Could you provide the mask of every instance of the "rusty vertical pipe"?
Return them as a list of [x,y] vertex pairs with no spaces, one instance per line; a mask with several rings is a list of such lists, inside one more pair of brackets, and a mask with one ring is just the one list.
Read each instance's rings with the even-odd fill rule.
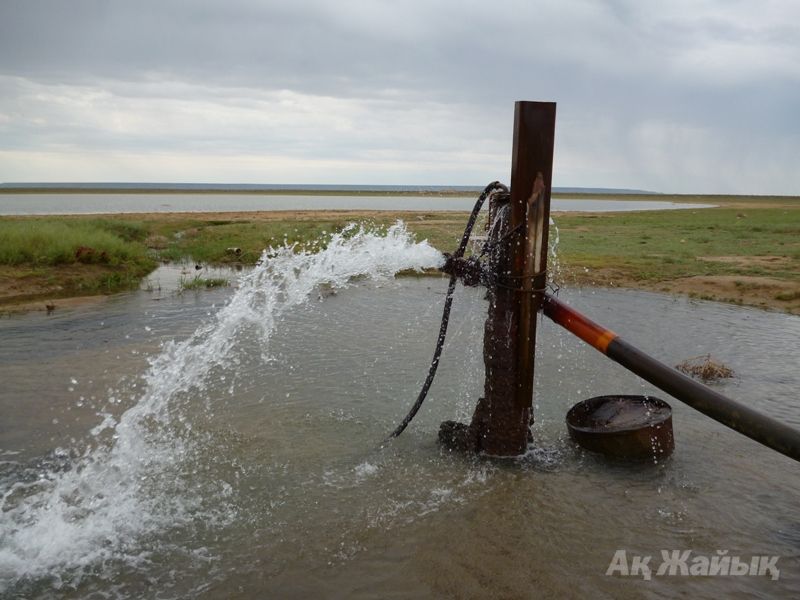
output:
[[546,295],[542,311],[546,316],[619,364],[657,387],[702,413],[746,436],[795,460],[800,461],[800,431],[737,402],[723,395],[656,360],[622,339],[612,331],[601,326],[552,296]]
[[548,102],[516,102],[515,110],[511,182],[511,207],[510,230],[520,232],[512,238],[508,265],[497,275],[500,284],[495,291],[496,301],[490,303],[490,313],[486,328],[484,346],[486,369],[485,398],[473,421],[480,431],[480,447],[485,453],[498,456],[512,456],[524,453],[527,447],[532,417],[533,380],[536,327],[536,314],[541,306],[542,294],[533,292],[545,286],[556,105]]

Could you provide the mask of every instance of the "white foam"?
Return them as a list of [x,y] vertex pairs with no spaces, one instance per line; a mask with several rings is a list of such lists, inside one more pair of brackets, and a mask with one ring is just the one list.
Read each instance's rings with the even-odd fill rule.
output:
[[377,474],[379,469],[377,465],[364,461],[366,462],[361,463],[354,468],[355,473],[358,479],[363,479],[369,477],[373,475]]

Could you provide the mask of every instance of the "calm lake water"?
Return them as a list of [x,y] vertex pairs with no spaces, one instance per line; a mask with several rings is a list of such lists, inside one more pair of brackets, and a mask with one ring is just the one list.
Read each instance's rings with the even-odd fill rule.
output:
[[[143,435],[164,429],[173,463],[131,452],[129,466],[141,474],[141,493],[154,502],[152,514],[120,500],[108,538],[87,538],[86,528],[106,526],[87,516],[126,479],[118,456],[92,462],[80,457],[112,433],[125,440],[124,428],[100,428],[147,401],[153,362],[214,318],[235,293],[234,288],[177,294],[173,288],[180,271],[167,267],[153,274],[142,291],[114,296],[101,305],[0,319],[0,480],[4,516],[32,501],[32,490],[66,474],[108,482],[101,492],[76,491],[41,511],[51,517],[20,540],[9,523],[0,521],[0,596],[33,598],[385,598],[528,598],[541,597],[648,598],[800,597],[800,470],[796,463],[733,432],[652,388],[546,320],[540,328],[537,355],[534,444],[526,457],[511,462],[471,459],[441,451],[435,442],[439,422],[450,418],[468,419],[482,386],[482,340],[486,303],[481,290],[458,288],[440,371],[424,408],[405,434],[389,445],[380,444],[410,407],[425,376],[438,327],[446,281],[432,278],[360,282],[333,295],[313,293],[311,301],[279,315],[267,354],[251,329],[230,335],[232,361],[214,367],[201,388],[174,392],[169,409],[151,411]],[[720,391],[800,427],[800,317],[641,292],[606,290],[562,290],[561,298],[669,364],[707,352],[736,370],[736,378],[716,384]],[[676,453],[660,464],[611,464],[573,446],[567,435],[563,417],[570,406],[587,397],[610,393],[653,394],[672,402]],[[654,572],[665,548],[707,556],[779,555],[780,580],[767,577],[605,576],[612,557],[620,548],[632,555],[651,556]],[[15,555],[10,540],[40,549],[9,573]],[[64,556],[48,556],[48,547],[57,547]],[[71,528],[69,517],[85,524]]]
[[[454,197],[410,196],[356,196],[204,194],[0,194],[0,215],[90,214],[156,212],[214,212],[237,211],[305,210],[470,211],[475,203],[476,196]],[[714,205],[632,200],[593,200],[556,198],[552,200],[551,210],[593,212],[657,210],[671,209],[706,208]]]

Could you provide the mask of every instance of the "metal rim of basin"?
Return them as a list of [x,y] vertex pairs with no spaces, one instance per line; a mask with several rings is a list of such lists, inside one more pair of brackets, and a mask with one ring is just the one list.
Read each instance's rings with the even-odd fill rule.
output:
[[667,402],[653,396],[635,395],[605,395],[586,399],[574,405],[567,413],[566,420],[570,436],[574,441],[587,450],[618,458],[643,459],[656,459],[668,456],[674,449],[674,438],[672,429],[671,408]]

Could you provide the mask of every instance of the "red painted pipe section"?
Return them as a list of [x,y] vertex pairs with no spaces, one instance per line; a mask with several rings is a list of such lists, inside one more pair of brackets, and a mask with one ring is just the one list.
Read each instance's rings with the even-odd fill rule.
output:
[[574,309],[550,295],[546,295],[546,299],[543,306],[543,311],[545,315],[602,353],[607,354],[608,347],[611,341],[618,337],[616,333],[592,321]]

